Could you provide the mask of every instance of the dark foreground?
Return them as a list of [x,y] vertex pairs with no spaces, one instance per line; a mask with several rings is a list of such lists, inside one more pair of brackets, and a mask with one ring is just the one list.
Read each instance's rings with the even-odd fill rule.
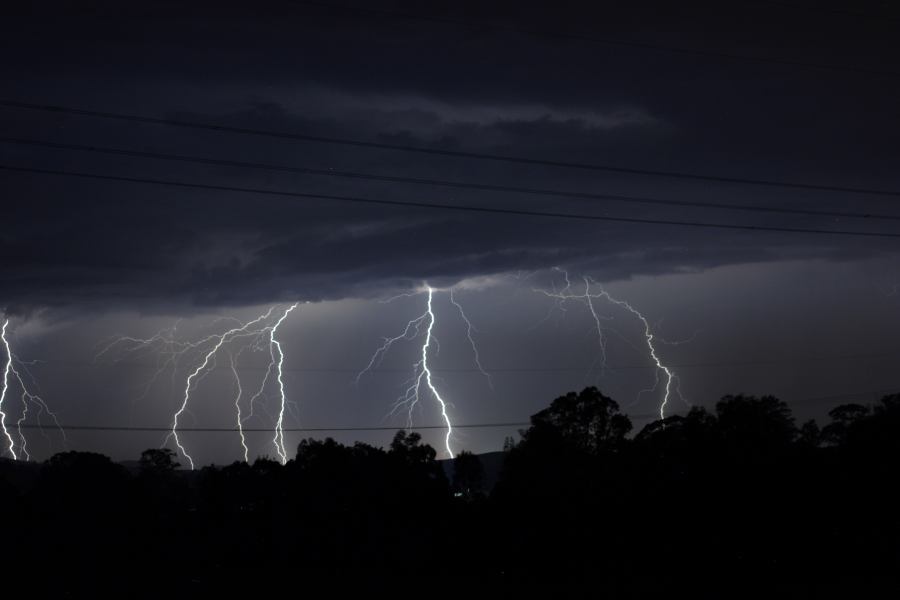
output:
[[887,397],[874,407],[848,405],[835,410],[821,431],[811,423],[796,428],[787,406],[773,398],[728,397],[711,413],[696,409],[686,416],[652,424],[630,439],[631,424],[613,401],[590,388],[561,398],[536,416],[521,442],[507,450],[498,483],[487,491],[479,458],[463,453],[448,479],[431,448],[401,431],[387,450],[359,444],[348,448],[332,441],[304,441],[287,466],[265,460],[190,473],[175,469],[172,454],[157,450],[144,452],[139,471],[131,472],[101,455],[72,452],[57,455],[40,466],[0,463],[3,587],[36,597],[95,597],[104,592],[123,597],[201,597],[211,593],[229,597],[283,597],[355,591],[370,597],[385,591],[398,596],[520,596],[547,591],[555,597],[821,598],[900,597],[900,396]]

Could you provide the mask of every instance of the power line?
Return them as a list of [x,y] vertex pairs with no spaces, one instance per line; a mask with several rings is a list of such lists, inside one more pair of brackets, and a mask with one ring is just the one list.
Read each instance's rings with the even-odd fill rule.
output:
[[505,185],[376,174],[254,162],[116,148],[9,137],[0,137],[2,143],[130,157],[197,164],[261,170],[349,179],[434,186],[492,192],[511,193],[582,200],[606,200],[615,202],[715,209],[737,211],[863,219],[900,221],[900,216],[880,213],[866,213],[843,211],[830,211],[695,201],[685,201],[615,194],[581,192]]
[[61,170],[24,167],[0,164],[0,170],[41,175],[48,175],[106,181],[219,191],[290,198],[317,199],[321,200],[376,205],[501,215],[557,219],[687,227],[695,228],[824,235],[875,238],[900,238],[900,233],[852,231],[846,230],[827,230],[791,227],[762,226],[745,224],[733,224],[627,217],[619,217],[587,214],[500,208],[471,205],[453,205],[415,201],[404,201],[368,198],[353,196],[295,192],[158,179],[120,176]]
[[[407,427],[387,426],[351,426],[282,428],[286,432],[337,432],[360,431],[437,430],[447,430],[446,424],[440,425],[423,425]],[[133,432],[171,432],[173,427],[84,425],[63,425],[59,428],[69,431],[110,431]],[[861,392],[823,396],[809,397],[785,401],[788,406],[801,403],[829,401],[896,393],[896,387]],[[246,433],[271,433],[273,428],[201,427],[178,427],[178,432],[219,433],[232,433],[242,431]],[[453,429],[498,428],[531,426],[530,421],[507,422],[452,424]],[[623,413],[631,419],[641,420],[646,419],[657,419],[659,412],[633,414]],[[33,423],[21,423],[20,429],[39,429],[50,426]]]
[[[282,428],[286,432],[334,432],[357,431],[387,431],[447,429],[446,423],[442,425],[428,425],[407,427],[385,426],[363,427],[347,426],[300,428]],[[115,431],[138,432],[171,432],[173,427],[117,426],[83,425],[61,425],[60,428],[69,431]],[[242,431],[246,433],[260,432],[271,433],[273,428],[258,428],[216,427],[205,428],[195,427],[178,427],[178,432],[207,432],[211,433],[224,432],[235,432]],[[499,423],[452,424],[454,429],[487,428],[496,428],[528,426],[531,422],[506,422]],[[24,424],[20,425],[24,429],[32,429],[48,427],[37,424]]]
[[612,165],[573,162],[487,153],[452,150],[333,137],[274,131],[164,118],[158,118],[138,115],[81,109],[56,105],[39,104],[0,99],[0,107],[4,107],[133,122],[266,137],[314,143],[325,143],[363,148],[384,150],[529,165],[616,173],[746,185],[881,196],[900,197],[900,190],[893,190],[830,185],[723,176],[674,171],[621,167]]
[[442,16],[394,11],[357,6],[337,5],[329,3],[303,0],[288,0],[293,4],[355,13],[359,15],[368,15],[382,18],[410,20],[501,31],[531,36],[573,40],[594,43],[602,45],[663,52],[673,54],[754,63],[766,63],[799,68],[895,77],[900,76],[900,71],[802,61],[773,57],[768,57],[712,51],[699,49],[601,37],[587,33],[545,30],[481,21]]

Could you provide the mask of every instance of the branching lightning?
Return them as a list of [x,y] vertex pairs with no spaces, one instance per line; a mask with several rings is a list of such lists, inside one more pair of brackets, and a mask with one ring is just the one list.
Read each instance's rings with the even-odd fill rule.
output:
[[243,425],[240,402],[243,392],[241,381],[235,363],[236,360],[234,354],[229,354],[230,368],[232,372],[237,390],[237,394],[234,403],[236,415],[236,423],[240,438],[241,444],[243,450],[244,462],[249,462],[249,449],[246,442],[246,438],[243,431]]
[[[262,411],[273,422],[271,443],[282,464],[288,461],[284,432],[285,413],[295,405],[288,400],[283,376],[285,355],[278,333],[282,324],[299,305],[295,303],[285,308],[273,307],[246,323],[230,317],[217,319],[216,323],[229,322],[225,331],[190,340],[179,339],[178,323],[147,338],[119,336],[104,342],[95,357],[95,361],[114,354],[116,363],[127,357],[155,355],[154,372],[138,398],[145,398],[159,379],[170,370],[173,384],[184,373],[169,432],[163,444],[172,443],[193,470],[195,462],[182,437],[183,421],[191,414],[192,398],[202,381],[218,368],[223,353],[227,353],[227,364],[234,383],[233,410],[243,461],[249,461],[250,449],[243,425]],[[434,374],[433,363],[440,351],[440,343],[436,334],[437,315],[435,295],[442,292],[447,294],[471,350],[475,367],[493,390],[492,375],[484,368],[476,338],[477,330],[456,296],[454,288],[435,288],[424,282],[421,288],[389,298],[381,302],[425,296],[425,310],[409,320],[398,335],[384,338],[356,379],[358,385],[366,374],[378,368],[389,351],[399,342],[421,340],[418,356],[412,365],[412,375],[405,382],[389,413],[406,412],[407,429],[413,428],[415,410],[426,395],[434,399],[446,428],[444,443],[447,456],[454,457],[452,442],[454,430],[450,414],[451,405],[442,394]],[[557,311],[566,314],[570,302],[581,303],[586,307],[598,340],[601,369],[606,369],[608,331],[603,322],[611,318],[603,315],[599,305],[603,302],[628,312],[640,322],[648,354],[653,365],[654,384],[638,393],[638,400],[646,393],[660,392],[659,416],[663,420],[672,395],[681,396],[676,373],[664,363],[658,352],[658,343],[669,343],[657,336],[645,315],[627,301],[614,297],[589,277],[583,277],[583,288],[572,281],[565,270],[556,268],[563,278],[563,285],[533,290],[553,300],[547,319]],[[1,332],[6,357],[0,393],[0,427],[10,455],[30,457],[22,426],[30,417],[29,407],[37,407],[38,424],[45,412],[55,419],[40,396],[31,393],[21,373],[28,373],[27,364],[17,360],[10,348],[6,321]],[[268,360],[259,386],[251,389],[243,384],[238,361],[245,350],[266,352]],[[22,410],[14,433],[7,424],[9,387],[15,383],[22,389]],[[267,404],[273,397],[277,402],[277,410],[270,411]]]
[[[98,360],[119,347],[120,357],[147,352],[156,352],[158,356],[155,372],[141,395],[143,399],[162,374],[171,368],[174,381],[182,361],[192,361],[193,365],[185,379],[178,407],[173,416],[171,429],[164,444],[171,440],[193,470],[195,463],[179,435],[179,427],[185,415],[189,413],[191,397],[199,385],[217,366],[217,357],[227,349],[229,358],[228,364],[236,384],[237,394],[234,400],[235,418],[244,460],[249,462],[249,449],[243,426],[248,419],[254,417],[257,400],[264,395],[273,372],[277,383],[278,413],[274,420],[272,444],[282,464],[287,463],[287,452],[284,439],[284,417],[288,402],[283,377],[284,351],[276,336],[278,329],[287,317],[299,305],[295,303],[280,311],[273,307],[261,315],[245,323],[229,318],[215,321],[235,321],[236,325],[222,333],[212,334],[195,341],[181,341],[176,338],[177,325],[145,339],[126,336],[120,336],[106,343],[94,359]],[[264,377],[257,391],[250,397],[248,413],[245,417],[240,404],[244,393],[237,362],[242,352],[248,349],[255,351],[267,349],[269,358]]]
[[[51,418],[61,435],[64,445],[67,441],[65,431],[60,425],[55,413],[51,411],[41,396],[31,391],[22,374],[23,370],[34,382],[27,365],[34,363],[27,363],[20,360],[13,352],[7,334],[9,323],[5,318],[0,335],[5,355],[2,382],[0,389],[0,427],[7,443],[7,451],[14,460],[22,458],[29,461],[31,457],[28,448],[27,439],[23,431],[23,426],[27,423],[29,412],[29,406],[37,407],[36,421],[39,428],[44,435],[42,418],[45,413]],[[17,453],[15,440],[7,425],[7,413],[3,407],[12,386],[17,386],[21,393],[22,412],[16,423],[16,431],[19,442]]]
[[660,419],[664,419],[667,406],[673,393],[681,396],[677,376],[674,371],[663,363],[658,354],[655,342],[660,341],[654,334],[647,318],[627,301],[613,297],[595,281],[588,277],[583,277],[584,285],[584,293],[576,293],[566,271],[557,267],[553,270],[563,274],[566,284],[559,290],[551,290],[535,289],[534,291],[555,299],[557,308],[564,310],[563,304],[573,300],[583,302],[587,307],[596,327],[601,351],[601,366],[606,366],[606,336],[601,323],[601,318],[593,301],[602,299],[629,312],[641,322],[644,336],[650,359],[654,364],[654,383],[652,387],[641,390],[638,394],[638,401],[644,393],[656,392],[664,381],[659,410]]
[[451,302],[456,308],[466,327],[466,337],[472,349],[476,366],[481,374],[487,378],[489,385],[493,388],[490,374],[483,368],[480,358],[480,354],[473,334],[476,330],[462,307],[453,294],[453,287],[446,290],[436,289],[425,283],[422,289],[388,298],[385,302],[423,294],[427,295],[426,309],[423,313],[408,321],[404,329],[398,336],[384,338],[382,345],[374,352],[366,366],[356,377],[357,384],[364,375],[380,365],[388,351],[397,343],[403,340],[410,341],[424,336],[419,358],[413,365],[413,376],[405,382],[403,392],[396,401],[390,413],[392,415],[405,408],[407,415],[407,427],[412,429],[414,411],[422,396],[424,386],[436,402],[446,427],[446,432],[444,441],[447,454],[451,459],[455,456],[450,443],[454,432],[448,410],[448,403],[441,395],[434,382],[433,375],[429,360],[432,347],[439,348],[439,342],[434,332],[436,320],[434,305],[434,296],[436,291],[447,291]]
[[279,389],[279,413],[275,428],[275,436],[273,441],[283,464],[287,463],[287,455],[284,443],[284,434],[283,427],[284,415],[287,401],[282,377],[283,373],[283,364],[284,356],[280,342],[275,337],[278,328],[290,312],[296,308],[297,304],[295,303],[288,308],[269,331],[269,337],[270,347],[274,347],[277,351],[278,356],[277,371],[277,378]]
[[468,341],[472,349],[475,363],[480,373],[485,376],[491,389],[493,389],[493,381],[490,374],[484,369],[480,360],[480,354],[473,337],[473,332],[476,331],[461,305],[455,299],[452,286],[449,290],[449,297],[450,301],[458,310],[460,316],[466,325],[466,333]]

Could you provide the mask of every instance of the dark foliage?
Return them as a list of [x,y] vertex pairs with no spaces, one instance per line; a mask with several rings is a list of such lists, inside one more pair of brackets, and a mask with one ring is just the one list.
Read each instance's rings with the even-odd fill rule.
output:
[[462,451],[455,458],[453,462],[453,478],[452,485],[455,496],[470,499],[481,497],[484,493],[485,477],[484,468],[478,456],[468,451]]
[[215,594],[256,597],[283,588],[299,593],[326,585],[334,593],[356,590],[367,594],[404,589],[410,593],[521,596],[545,591],[556,597],[768,597],[893,597],[900,579],[900,492],[900,396],[886,396],[875,407],[848,405],[834,409],[822,431],[811,421],[797,428],[787,405],[773,397],[727,396],[710,412],[701,408],[651,424],[629,439],[631,424],[615,402],[593,387],[563,396],[535,416],[518,443],[506,443],[505,465],[494,491],[484,490],[484,470],[477,455],[459,453],[449,482],[432,449],[413,433],[398,432],[388,449],[305,439],[287,466],[267,459],[191,472],[177,469],[176,456],[165,450],[146,450],[134,475],[101,455],[79,452],[60,453],[40,466],[0,462],[0,508],[5,519],[2,565],[9,577],[50,597],[117,595],[165,598]]

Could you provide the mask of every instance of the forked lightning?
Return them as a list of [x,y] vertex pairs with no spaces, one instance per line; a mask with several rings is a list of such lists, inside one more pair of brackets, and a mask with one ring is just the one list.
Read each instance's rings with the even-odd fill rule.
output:
[[[67,441],[65,432],[58,422],[56,414],[50,410],[41,396],[31,391],[22,372],[28,373],[27,365],[32,363],[23,363],[12,350],[8,337],[9,320],[5,318],[0,335],[5,356],[2,380],[0,384],[0,427],[6,442],[6,452],[15,460],[22,458],[30,461],[31,455],[28,449],[28,442],[23,430],[27,423],[30,405],[37,408],[36,420],[38,428],[43,432],[42,417],[46,413],[60,432],[64,445]],[[17,443],[7,425],[8,410],[5,406],[12,387],[16,387],[22,392],[20,397],[22,409],[20,417],[16,422],[16,431]]]
[[[172,418],[172,426],[165,443],[171,440],[188,462],[191,469],[195,466],[193,458],[185,446],[179,432],[182,419],[189,410],[192,395],[201,381],[217,366],[217,357],[223,352],[228,352],[229,367],[237,387],[237,394],[234,400],[235,418],[244,460],[249,462],[249,450],[243,428],[247,419],[254,417],[257,400],[264,394],[273,373],[277,384],[278,413],[274,419],[272,443],[282,465],[287,462],[288,456],[284,438],[284,418],[288,403],[283,377],[284,351],[276,336],[279,328],[290,313],[298,307],[297,302],[284,309],[277,310],[273,307],[263,314],[245,323],[238,321],[236,326],[221,333],[210,335],[195,341],[180,341],[175,338],[176,326],[145,339],[125,336],[118,337],[107,343],[96,356],[96,360],[118,348],[121,354],[128,355],[146,351],[157,352],[159,356],[156,369],[142,396],[146,395],[153,383],[168,369],[172,369],[172,378],[176,376],[181,361],[195,359],[195,364],[185,379],[179,405]],[[268,351],[269,361],[261,385],[249,399],[247,415],[242,413],[241,402],[244,392],[237,363],[239,356],[247,349]]]
[[445,446],[448,457],[453,458],[454,454],[451,444],[453,433],[453,427],[448,411],[448,404],[435,385],[429,360],[431,347],[440,345],[434,332],[436,320],[434,305],[434,296],[436,291],[447,291],[452,302],[466,326],[466,337],[472,348],[477,369],[487,378],[488,382],[492,387],[491,377],[482,366],[478,349],[473,336],[475,329],[462,307],[453,294],[453,287],[445,290],[436,289],[425,283],[421,289],[389,298],[387,302],[403,297],[409,297],[421,294],[427,295],[426,309],[423,313],[408,321],[403,331],[397,336],[385,338],[383,343],[374,353],[366,366],[356,377],[357,383],[368,372],[380,365],[386,354],[394,344],[402,340],[411,340],[424,336],[419,358],[413,365],[413,376],[406,382],[404,391],[394,404],[391,414],[405,408],[407,413],[407,428],[413,428],[413,413],[421,398],[424,386],[437,403],[443,420],[446,425]]
[[639,392],[638,399],[645,393],[657,391],[660,386],[660,373],[664,375],[665,380],[659,410],[660,419],[665,419],[666,408],[673,393],[680,395],[677,375],[663,363],[659,356],[654,342],[656,338],[646,317],[639,311],[626,301],[613,297],[596,282],[587,276],[583,277],[584,287],[583,293],[576,293],[567,272],[557,267],[552,270],[562,274],[566,284],[559,290],[534,289],[534,291],[555,299],[558,307],[562,308],[562,304],[569,301],[580,301],[586,305],[597,329],[601,352],[601,365],[606,366],[606,336],[594,302],[601,299],[626,310],[637,318],[642,323],[643,333],[650,357],[655,366],[654,371],[655,381],[652,387]]

